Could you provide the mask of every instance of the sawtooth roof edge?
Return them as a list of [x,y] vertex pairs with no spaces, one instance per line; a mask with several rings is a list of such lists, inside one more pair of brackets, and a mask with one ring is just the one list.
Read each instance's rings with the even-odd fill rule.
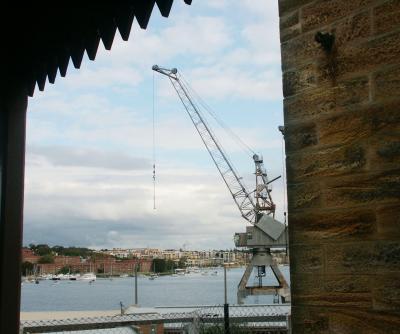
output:
[[[101,40],[106,50],[111,50],[117,28],[124,42],[128,40],[133,22],[135,18],[141,29],[146,29],[151,15],[156,4],[162,16],[168,17],[170,13],[174,0],[132,0],[128,1],[102,2],[90,3],[92,2],[66,3],[62,6],[58,3],[54,5],[36,3],[26,5],[23,10],[15,8],[5,24],[3,19],[3,28],[11,22],[15,22],[15,16],[19,16],[21,33],[17,36],[12,35],[8,36],[9,51],[5,68],[6,78],[13,78],[17,83],[22,81],[28,96],[33,96],[37,84],[40,91],[44,90],[46,82],[54,83],[58,73],[65,78],[70,61],[76,69],[80,68],[85,52],[90,60],[95,60],[100,41]],[[193,0],[183,0],[189,6]],[[23,49],[23,53],[14,51]]]

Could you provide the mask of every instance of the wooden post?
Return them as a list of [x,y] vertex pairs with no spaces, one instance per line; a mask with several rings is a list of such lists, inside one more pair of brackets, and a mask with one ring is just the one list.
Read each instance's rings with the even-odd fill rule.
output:
[[10,88],[6,91],[1,92],[0,111],[0,180],[1,184],[0,193],[0,305],[0,333],[19,333],[20,294],[21,280],[21,256],[23,220],[24,178],[26,121],[27,97],[23,90]]

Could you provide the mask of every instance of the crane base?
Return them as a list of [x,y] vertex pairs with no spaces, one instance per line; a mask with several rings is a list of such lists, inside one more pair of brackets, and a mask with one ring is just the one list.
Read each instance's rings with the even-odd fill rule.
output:
[[[243,304],[246,297],[250,295],[271,295],[271,294],[279,296],[282,303],[291,303],[290,293],[290,289],[288,284],[285,278],[279,268],[277,264],[273,261],[271,256],[268,250],[257,250],[256,253],[251,262],[247,265],[246,269],[238,286],[237,296],[237,300],[238,304]],[[251,274],[255,266],[261,266],[270,267],[276,278],[279,284],[275,286],[268,286],[248,287],[247,284]],[[263,254],[264,258],[264,263],[259,262],[262,257],[258,256]]]

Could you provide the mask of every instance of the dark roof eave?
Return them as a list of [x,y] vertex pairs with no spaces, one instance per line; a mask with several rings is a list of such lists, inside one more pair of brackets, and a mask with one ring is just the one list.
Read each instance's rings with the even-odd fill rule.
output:
[[[6,75],[3,79],[6,86],[9,84],[7,79],[23,82],[27,94],[32,97],[37,83],[39,90],[43,91],[47,80],[54,84],[58,71],[63,78],[66,74],[71,59],[74,68],[80,68],[83,57],[86,52],[90,60],[94,60],[101,40],[107,50],[111,49],[117,28],[124,42],[128,40],[133,22],[135,18],[141,28],[146,29],[155,4],[156,4],[162,16],[168,17],[172,8],[173,0],[131,0],[114,2],[80,3],[74,6],[69,2],[62,5],[57,1],[57,5],[45,3],[26,4],[23,10],[16,7],[2,23],[3,31],[10,31],[10,25],[15,24],[15,16],[19,19],[19,27],[13,33],[6,37],[10,52],[6,56],[6,60],[3,64]],[[190,5],[192,0],[183,0],[186,4]],[[17,32],[22,30],[22,34]]]

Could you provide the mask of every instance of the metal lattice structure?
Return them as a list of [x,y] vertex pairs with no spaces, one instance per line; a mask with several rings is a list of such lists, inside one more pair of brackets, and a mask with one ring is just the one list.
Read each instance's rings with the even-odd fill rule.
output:
[[[274,219],[275,205],[272,199],[269,184],[280,177],[269,181],[267,175],[262,156],[253,153],[253,159],[255,166],[256,185],[254,191],[248,191],[244,185],[241,178],[235,170],[232,163],[224,151],[217,138],[210,127],[192,95],[189,86],[175,68],[169,69],[153,65],[153,70],[168,77],[202,140],[229,191],[243,218],[254,226],[247,227],[246,233],[236,233],[234,238],[236,247],[251,247],[253,255],[251,263],[249,263],[238,287],[238,303],[242,302],[244,296],[251,294],[256,290],[247,288],[247,282],[253,267],[257,267],[258,272],[265,272],[266,266],[274,266],[273,271],[279,282],[279,289],[285,301],[289,300],[288,295],[288,285],[279,269],[275,264],[270,253],[270,248],[285,246],[287,241],[286,226]],[[262,276],[260,276],[258,292],[268,294],[276,287],[262,286]]]
[[[189,89],[178,74],[177,69],[167,69],[154,65],[152,69],[157,72],[167,76],[173,86],[203,142],[229,191],[243,218],[253,225],[257,223],[262,212],[274,215],[275,208],[268,187],[268,178],[261,157],[255,154],[253,158],[256,165],[256,174],[258,182],[257,187],[254,192],[248,191],[220,143],[205,119],[196,103],[189,93]],[[255,192],[255,198],[252,197]]]

